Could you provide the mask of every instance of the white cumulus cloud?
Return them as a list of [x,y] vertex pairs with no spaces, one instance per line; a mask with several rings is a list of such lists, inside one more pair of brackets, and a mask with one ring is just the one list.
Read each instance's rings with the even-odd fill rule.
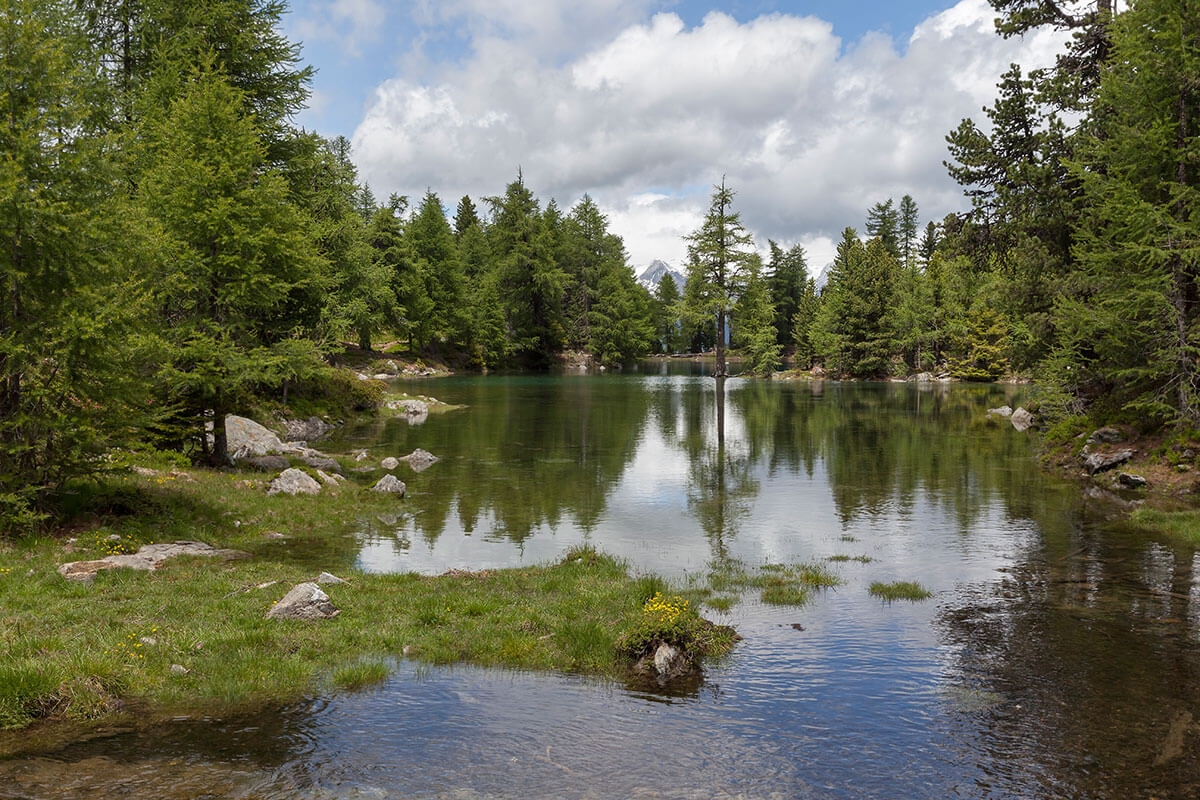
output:
[[378,190],[413,194],[431,186],[451,206],[461,194],[498,195],[521,167],[527,183],[540,197],[568,205],[588,191],[609,215],[612,229],[623,236],[635,267],[660,257],[678,264],[686,251],[680,237],[698,225],[712,184],[724,177],[736,190],[743,222],[760,238],[807,245],[814,273],[824,265],[843,226],[861,226],[867,208],[877,200],[912,193],[927,220],[964,207],[960,192],[944,173],[945,135],[965,116],[976,116],[993,99],[995,82],[1010,63],[1046,64],[1061,43],[1054,33],[1004,41],[993,32],[993,13],[985,0],[965,0],[920,24],[902,48],[881,33],[844,43],[826,21],[775,13],[742,22],[715,11],[691,29],[674,13],[638,17],[649,4],[635,0],[604,0],[615,18],[636,20],[613,30],[597,23],[581,38],[584,50],[572,53],[564,31],[591,18],[576,4],[540,0],[528,3],[460,0],[426,10],[431,17],[473,19],[477,30],[469,54],[420,81],[401,75],[380,84],[353,139],[361,174]]

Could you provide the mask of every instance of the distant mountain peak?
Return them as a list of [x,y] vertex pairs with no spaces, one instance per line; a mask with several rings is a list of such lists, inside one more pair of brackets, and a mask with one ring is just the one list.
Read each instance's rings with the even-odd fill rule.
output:
[[664,275],[670,274],[675,282],[678,289],[682,291],[686,278],[683,274],[675,270],[665,261],[655,259],[650,264],[637,278],[638,283],[650,291],[654,291]]

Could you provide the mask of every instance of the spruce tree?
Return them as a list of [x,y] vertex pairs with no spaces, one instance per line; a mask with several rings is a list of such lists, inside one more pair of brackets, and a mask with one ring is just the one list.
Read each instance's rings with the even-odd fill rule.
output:
[[775,323],[776,311],[771,299],[769,280],[763,275],[761,259],[756,253],[747,260],[745,286],[738,299],[735,317],[737,321],[735,342],[743,351],[749,363],[749,370],[752,374],[768,377],[780,366],[782,347],[777,341]]
[[918,246],[917,235],[919,224],[918,215],[919,211],[916,202],[910,195],[906,194],[902,198],[899,209],[898,229],[900,250],[899,254],[902,265],[907,269],[913,269],[916,265],[916,255]]
[[900,247],[900,216],[894,206],[894,201],[890,198],[884,202],[877,202],[868,212],[866,227],[868,238],[879,238],[885,249],[894,258],[899,258],[901,254]]
[[795,245],[785,252],[774,241],[769,241],[771,260],[769,266],[769,274],[770,300],[775,309],[774,325],[776,330],[776,342],[782,346],[790,346],[793,342],[793,320],[800,307],[808,279],[807,268],[804,251],[801,245]]
[[679,306],[681,296],[675,280],[670,274],[664,274],[656,287],[655,300],[655,328],[658,345],[658,352],[669,354],[677,352],[682,345],[682,323],[680,319]]

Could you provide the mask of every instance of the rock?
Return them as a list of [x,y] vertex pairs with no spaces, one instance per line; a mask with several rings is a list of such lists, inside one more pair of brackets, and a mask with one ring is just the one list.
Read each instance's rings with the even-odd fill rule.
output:
[[347,584],[348,582],[328,572],[323,571],[315,580],[315,583],[320,584]]
[[314,495],[320,493],[320,484],[306,473],[298,468],[291,468],[282,472],[268,487],[267,494],[272,495],[280,493],[285,493],[293,496],[302,493]]
[[389,409],[396,411],[400,411],[407,421],[411,424],[415,425],[423,423],[427,420],[429,411],[428,404],[422,401],[413,399],[395,400],[390,401],[386,404]]
[[360,462],[365,460],[368,458],[368,454],[366,450],[360,450],[352,456],[356,462]]
[[227,559],[238,558],[248,558],[249,554],[242,551],[214,548],[205,543],[192,541],[179,541],[175,542],[145,545],[133,554],[112,555],[103,559],[65,563],[58,568],[58,572],[68,580],[91,581],[97,572],[118,568],[128,568],[149,571],[155,570],[167,559],[182,555],[194,555]]
[[157,645],[157,641],[154,637],[148,636],[140,637],[139,642],[145,645],[153,647]]
[[1101,428],[1093,432],[1087,439],[1087,444],[1089,445],[1118,443],[1124,441],[1125,435],[1118,429],[1110,426]]
[[428,468],[438,461],[438,457],[427,451],[419,448],[401,459],[408,462],[409,466],[416,472],[421,472]]
[[381,468],[387,470],[393,470],[397,468],[399,464],[399,460],[394,457],[387,457],[381,460],[380,465]]
[[316,470],[318,479],[326,486],[330,486],[335,488],[340,486],[345,479],[340,476],[328,474],[319,469]]
[[1120,485],[1126,488],[1135,489],[1146,487],[1148,483],[1147,479],[1141,476],[1124,472],[1117,474],[1117,480]]
[[323,592],[315,582],[304,582],[294,587],[265,614],[268,619],[288,619],[315,620],[335,617],[341,612],[332,603],[328,595]]
[[227,415],[225,419],[228,452],[231,458],[236,461],[252,457],[284,452],[286,447],[276,434],[253,420],[235,415]]
[[684,651],[669,644],[662,642],[655,651],[653,659],[653,666],[659,683],[662,684],[692,672],[692,663]]
[[1023,408],[1019,407],[1012,414],[1010,420],[1013,427],[1019,432],[1023,432],[1032,427],[1036,421],[1033,415]]
[[179,676],[187,675],[190,671],[185,667],[181,665],[177,664],[172,664],[169,669],[171,674]]
[[1108,453],[1094,452],[1085,447],[1081,454],[1083,459],[1083,465],[1090,475],[1111,469],[1130,460],[1135,453],[1131,448]]
[[375,380],[388,380],[396,376],[386,373],[376,373],[371,377]]
[[315,469],[322,470],[332,473],[341,473],[341,466],[335,459],[323,456],[308,455],[302,459],[305,464]]
[[287,537],[283,534],[275,531],[267,531],[263,533],[263,537],[267,539],[284,539]]
[[313,442],[328,434],[335,426],[328,423],[316,416],[312,416],[305,420],[285,419],[283,423],[285,434],[288,441],[296,441]]
[[912,376],[908,380],[909,382],[926,383],[933,382],[934,380],[932,373],[926,372],[922,372]]
[[1013,415],[1013,409],[1006,405],[999,407],[990,409],[986,412],[990,416],[998,416],[1008,418]]
[[264,455],[262,456],[254,456],[244,459],[243,463],[249,466],[264,472],[276,472],[288,469],[290,464],[287,458],[277,455]]
[[380,479],[370,490],[382,493],[392,493],[397,494],[403,497],[406,492],[406,487],[404,483],[391,474],[387,474]]

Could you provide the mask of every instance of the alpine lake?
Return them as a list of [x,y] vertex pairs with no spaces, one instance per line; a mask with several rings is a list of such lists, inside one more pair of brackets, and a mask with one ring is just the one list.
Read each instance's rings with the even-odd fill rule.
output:
[[[824,563],[843,579],[799,606],[765,605],[754,590],[743,591],[726,611],[702,610],[744,636],[730,657],[706,666],[703,681],[663,694],[578,675],[425,665],[401,658],[385,683],[232,718],[184,719],[147,729],[117,727],[0,763],[0,798],[829,798],[1192,798],[1200,796],[1200,567],[1194,549],[1132,532],[1107,505],[1041,471],[1029,436],[986,414],[988,407],[1020,404],[1029,389],[1021,386],[713,380],[702,363],[654,362],[630,371],[593,375],[455,377],[401,385],[462,407],[411,426],[400,418],[348,426],[319,446],[332,452],[364,448],[376,459],[424,448],[441,459],[419,475],[405,468],[409,492],[397,515],[363,518],[312,553],[297,547],[293,558],[371,572],[478,570],[547,562],[584,543],[683,585],[734,565]],[[875,582],[916,581],[933,593],[927,600],[884,602],[867,590]]]

